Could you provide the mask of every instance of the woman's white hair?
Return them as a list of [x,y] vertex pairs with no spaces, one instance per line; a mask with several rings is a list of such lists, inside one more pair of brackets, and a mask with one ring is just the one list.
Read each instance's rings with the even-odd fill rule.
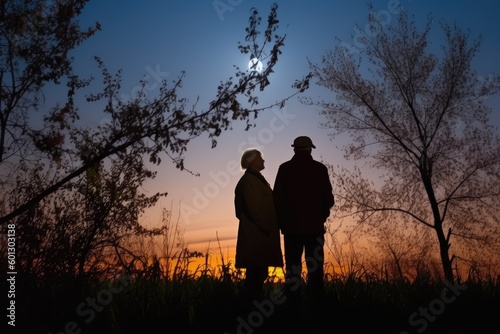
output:
[[243,152],[240,163],[242,170],[246,170],[254,159],[258,156],[262,156],[262,153],[257,149],[253,148],[249,148]]

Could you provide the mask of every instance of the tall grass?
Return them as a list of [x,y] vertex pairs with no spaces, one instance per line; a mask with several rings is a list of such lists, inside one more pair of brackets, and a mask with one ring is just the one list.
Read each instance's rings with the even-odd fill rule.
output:
[[[276,296],[284,291],[283,272],[278,268],[271,272],[265,284],[262,299],[252,302],[242,297],[244,271],[234,267],[232,259],[222,251],[218,238],[216,248],[212,249],[209,244],[204,252],[191,251],[184,241],[177,221],[165,211],[164,222],[168,225],[161,239],[137,240],[134,257],[121,259],[122,266],[102,277],[56,278],[19,279],[16,283],[18,320],[16,328],[18,333],[114,333],[121,334],[177,332],[186,333],[328,333],[477,333],[499,333],[500,327],[497,317],[500,312],[500,278],[493,269],[489,275],[472,268],[468,274],[449,284],[459,284],[458,295],[451,295],[449,286],[432,273],[431,268],[419,267],[416,276],[392,275],[386,265],[368,267],[359,252],[344,253],[339,244],[333,244],[328,247],[334,260],[325,264],[325,293],[320,300],[313,300],[307,295],[304,272],[299,309],[290,306],[283,294],[277,303]],[[422,317],[422,311],[431,312],[432,321]]]
[[[219,246],[219,266],[209,266],[207,253],[203,255],[206,262],[193,270],[188,266],[189,256],[185,252],[178,252],[171,271],[167,271],[160,259],[155,259],[139,271],[118,273],[115,278],[103,280],[91,279],[78,283],[69,278],[58,281],[21,282],[19,290],[25,293],[17,300],[23,313],[18,320],[20,332],[52,333],[69,332],[67,328],[75,328],[84,333],[150,333],[179,331],[183,333],[237,333],[240,324],[261,311],[257,307],[241,298],[241,292],[244,273],[232,267],[231,261],[223,257]],[[377,275],[367,270],[356,270],[346,275],[330,273],[325,276],[325,294],[320,303],[312,304],[309,299],[303,282],[302,305],[298,313],[290,314],[287,304],[274,305],[270,315],[261,315],[263,322],[251,331],[269,333],[283,333],[291,331],[307,333],[321,332],[350,333],[399,333],[403,331],[416,334],[420,328],[409,323],[409,317],[424,308],[435,307],[447,285],[424,275],[412,281],[405,279],[398,280]],[[487,333],[500,329],[497,318],[500,313],[500,279],[492,277],[488,280],[479,280],[474,276],[460,284],[466,287],[432,322],[428,321],[425,333]],[[283,280],[272,272],[265,285],[262,300],[271,300],[272,294],[283,290]]]

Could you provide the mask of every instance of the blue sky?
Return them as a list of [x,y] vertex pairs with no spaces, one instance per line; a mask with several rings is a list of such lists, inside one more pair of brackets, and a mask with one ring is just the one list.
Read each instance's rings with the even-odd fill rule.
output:
[[[233,65],[245,68],[249,59],[238,51],[236,42],[244,40],[250,7],[257,7],[265,20],[273,1],[255,0],[211,0],[155,1],[108,0],[90,2],[79,20],[84,27],[98,20],[103,29],[75,50],[75,68],[78,73],[99,77],[99,71],[91,57],[99,55],[111,71],[123,69],[123,99],[133,93],[143,75],[149,75],[152,95],[157,92],[155,83],[162,79],[173,80],[183,71],[187,71],[181,95],[193,102],[199,97],[199,108],[203,110],[215,95],[217,84],[234,74]],[[217,233],[224,246],[234,247],[237,228],[233,205],[234,186],[241,175],[238,165],[241,150],[254,145],[263,151],[266,168],[262,173],[272,185],[279,164],[291,158],[293,153],[290,145],[296,136],[309,135],[317,146],[312,156],[332,164],[351,164],[343,160],[337,143],[330,140],[328,132],[319,126],[323,120],[318,111],[293,99],[283,110],[272,110],[258,116],[257,127],[245,133],[243,124],[235,124],[232,131],[223,133],[216,148],[212,149],[206,135],[193,142],[186,155],[186,167],[201,175],[196,177],[176,169],[166,160],[159,168],[158,177],[144,188],[146,192],[169,191],[169,196],[158,205],[173,209],[186,231],[185,238],[193,247],[204,249],[209,241],[215,246]],[[336,37],[352,45],[350,36],[356,33],[356,26],[364,28],[367,16],[367,1],[277,1],[281,32],[287,34],[284,50],[267,91],[260,97],[262,106],[278,100],[291,92],[291,84],[309,71],[307,59],[318,62],[323,53],[333,48]],[[445,0],[440,1],[420,0],[373,0],[375,10],[395,21],[394,5],[399,3],[423,22],[430,13],[435,20],[434,31],[439,38],[439,20],[449,23],[457,22],[474,36],[482,35],[482,45],[474,63],[479,75],[486,76],[491,72],[500,72],[500,46],[498,42],[500,1]],[[103,115],[94,112],[95,108],[84,106],[83,124],[92,127],[106,120]],[[160,219],[157,207],[142,218],[145,223],[156,223]],[[313,86],[305,96],[328,98],[328,92]],[[500,120],[500,103],[497,95],[488,101],[495,109],[496,119]],[[432,43],[440,44],[438,38]]]

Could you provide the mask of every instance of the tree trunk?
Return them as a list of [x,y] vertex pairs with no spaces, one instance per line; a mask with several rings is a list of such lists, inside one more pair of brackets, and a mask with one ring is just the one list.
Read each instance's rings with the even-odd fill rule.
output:
[[442,223],[441,219],[436,220],[435,216],[435,230],[438,238],[440,250],[440,254],[445,280],[453,284],[454,280],[452,268],[452,261],[449,256],[449,248],[450,246],[449,241],[449,237],[450,233],[448,233],[448,237],[445,237],[443,230]]
[[441,219],[438,203],[436,199],[434,191],[432,186],[431,177],[425,170],[421,169],[422,180],[424,184],[432,210],[434,222],[434,228],[436,232],[439,244],[441,261],[445,280],[451,283],[455,282],[454,281],[452,266],[452,262],[449,256],[449,249],[450,245],[449,243],[450,231],[446,238],[443,229],[443,223]]

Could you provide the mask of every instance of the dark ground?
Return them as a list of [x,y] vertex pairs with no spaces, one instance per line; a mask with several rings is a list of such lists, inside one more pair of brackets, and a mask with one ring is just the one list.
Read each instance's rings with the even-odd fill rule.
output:
[[[458,302],[447,304],[435,301],[425,306],[417,306],[412,312],[392,309],[380,304],[373,303],[342,305],[327,298],[312,304],[303,303],[295,308],[285,303],[280,305],[271,304],[269,300],[254,302],[248,307],[236,307],[231,311],[231,307],[225,310],[226,315],[219,325],[216,314],[212,317],[208,316],[205,321],[193,329],[192,333],[214,333],[235,334],[266,333],[273,334],[298,333],[324,334],[328,333],[347,334],[411,334],[415,333],[436,334],[500,334],[500,304],[491,304],[480,302],[467,304],[468,301]],[[215,327],[209,330],[211,322]],[[232,311],[232,318],[227,316]],[[409,316],[413,316],[410,323]]]
[[[198,285],[186,290],[176,288],[163,295],[154,289],[149,290],[133,287],[127,292],[114,294],[112,300],[106,300],[101,287],[86,293],[70,287],[57,290],[54,286],[30,289],[27,285],[18,291],[28,292],[17,296],[16,326],[0,333],[87,334],[147,334],[151,333],[226,334],[277,334],[294,333],[323,334],[327,333],[350,334],[500,334],[500,289],[471,285],[455,299],[449,292],[444,300],[440,287],[405,286],[394,289],[361,284],[332,285],[322,298],[312,301],[302,297],[294,308],[286,299],[274,298],[268,293],[261,300],[243,301],[232,289],[226,290],[221,286]],[[87,298],[101,296],[101,307],[89,322],[89,303]],[[78,306],[83,302],[88,304],[78,312]],[[76,327],[67,326],[71,321],[75,321]]]

